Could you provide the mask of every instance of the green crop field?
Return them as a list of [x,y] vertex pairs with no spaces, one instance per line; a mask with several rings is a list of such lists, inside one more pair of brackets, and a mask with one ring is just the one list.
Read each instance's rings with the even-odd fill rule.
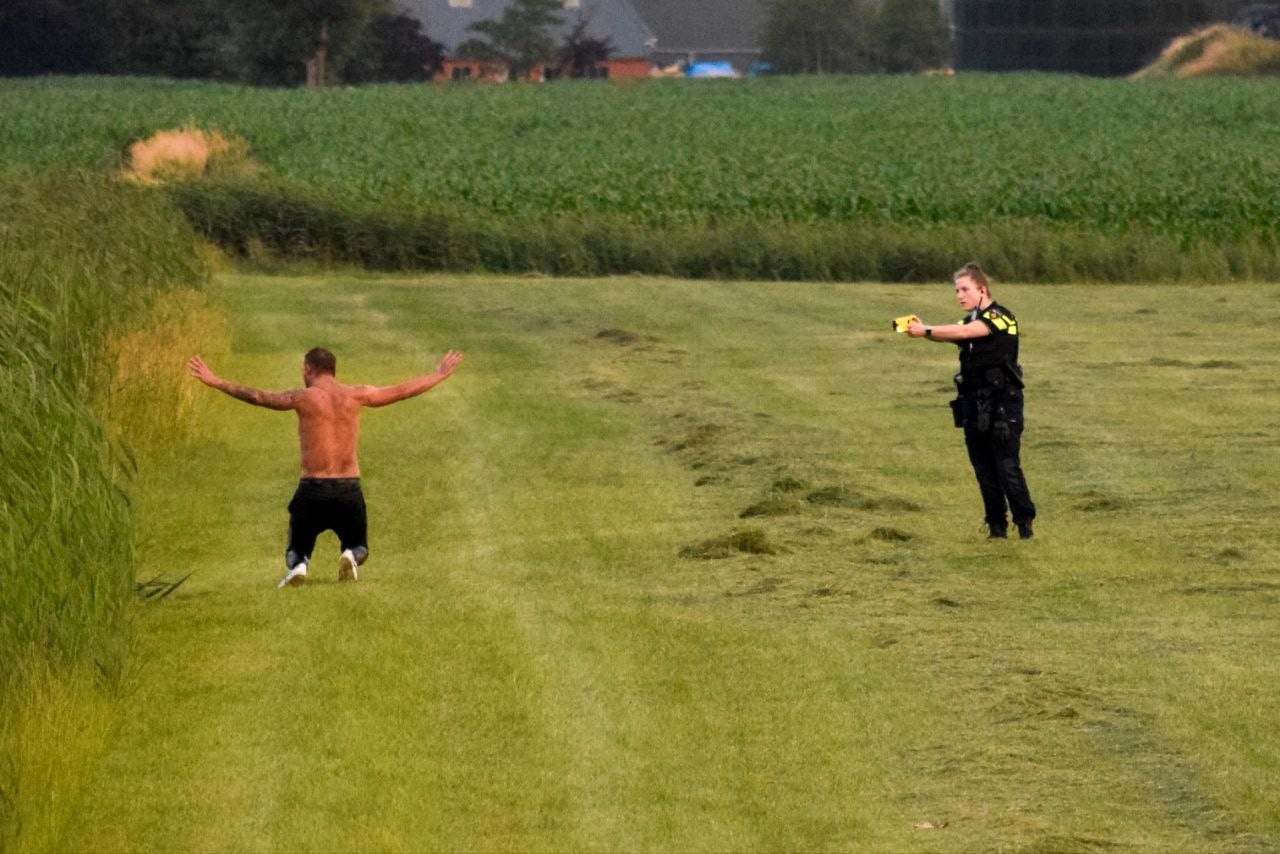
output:
[[[609,234],[702,236],[746,228],[757,243],[776,231],[785,246],[814,244],[800,260],[747,259],[740,264],[748,275],[790,278],[935,278],[960,243],[991,260],[1009,255],[1009,275],[1036,280],[1269,277],[1279,274],[1280,164],[1272,151],[1280,122],[1280,104],[1270,80],[1135,81],[978,75],[947,78],[782,79],[702,84],[673,80],[632,85],[561,84],[540,87],[394,86],[324,92],[256,91],[218,85],[60,80],[0,83],[0,155],[8,165],[104,167],[116,164],[130,142],[166,128],[193,125],[243,135],[264,170],[254,181],[280,195],[322,201],[352,217],[391,210],[411,218],[433,213],[460,220],[502,242],[509,227],[524,233],[605,223]],[[581,270],[665,269],[662,264],[596,251],[601,259]],[[864,256],[886,255],[877,268],[859,269],[833,245],[855,244]],[[297,213],[262,240],[286,243]],[[540,264],[579,273],[567,260]],[[239,208],[223,217],[234,222],[251,215]],[[308,233],[309,244],[333,240]]]
[[270,169],[304,184],[365,201],[457,206],[493,215],[614,214],[657,225],[705,218],[973,223],[1002,218],[1045,219],[1113,230],[1132,223],[1196,237],[1273,229],[1280,218],[1280,164],[1271,154],[1280,112],[1271,81],[1126,82],[1050,77],[976,78],[786,79],[708,85],[678,81],[645,84],[484,87],[397,86],[334,92],[258,91],[211,85],[5,82],[0,88],[0,151],[7,161],[94,166],[135,138],[189,123],[243,134]]
[[214,395],[193,446],[137,484],[141,576],[194,572],[184,587],[139,614],[138,666],[108,751],[59,843],[60,850],[525,850],[1264,851],[1280,845],[1277,531],[1275,324],[1280,320],[1280,290],[1273,286],[1182,288],[997,285],[1024,323],[1030,418],[1024,460],[1041,512],[1035,541],[985,542],[977,493],[947,409],[953,350],[889,333],[889,318],[909,310],[940,321],[956,314],[949,288],[611,280],[220,276],[210,293],[230,317],[232,352],[215,365],[231,378],[269,388],[296,386],[301,352],[319,342],[338,351],[340,378],[384,384],[429,367],[447,347],[466,352],[459,372],[425,397],[366,414],[362,455],[374,553],[356,586],[336,583],[336,542],[326,535],[309,585],[279,592],[286,502],[297,474],[293,418]]

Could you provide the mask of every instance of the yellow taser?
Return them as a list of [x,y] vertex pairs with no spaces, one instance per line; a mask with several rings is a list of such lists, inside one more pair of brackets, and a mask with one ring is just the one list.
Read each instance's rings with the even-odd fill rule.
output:
[[913,314],[896,318],[892,321],[892,325],[895,332],[901,333],[905,333],[910,324],[914,322],[919,322],[920,318]]

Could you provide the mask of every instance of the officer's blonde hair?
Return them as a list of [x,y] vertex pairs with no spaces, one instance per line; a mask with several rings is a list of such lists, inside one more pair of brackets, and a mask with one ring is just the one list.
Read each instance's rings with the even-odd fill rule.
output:
[[953,274],[953,282],[963,277],[968,277],[982,290],[990,294],[990,283],[985,273],[977,262],[969,262]]

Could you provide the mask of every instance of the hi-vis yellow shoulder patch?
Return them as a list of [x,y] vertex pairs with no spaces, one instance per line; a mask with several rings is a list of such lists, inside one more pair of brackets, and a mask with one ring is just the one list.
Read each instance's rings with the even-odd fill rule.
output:
[[1008,315],[996,308],[990,308],[983,312],[983,318],[994,331],[1003,332],[1015,336],[1018,334],[1016,319],[1010,315]]

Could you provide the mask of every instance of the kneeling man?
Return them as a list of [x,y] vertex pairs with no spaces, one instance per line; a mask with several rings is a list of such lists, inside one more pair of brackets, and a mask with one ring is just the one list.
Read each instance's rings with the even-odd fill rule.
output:
[[450,350],[441,360],[435,372],[412,378],[393,386],[344,385],[336,380],[336,356],[322,348],[315,348],[304,355],[302,374],[305,388],[279,392],[269,392],[233,383],[218,377],[197,355],[189,360],[189,371],[200,381],[246,403],[276,410],[291,410],[297,413],[301,455],[301,481],[288,507],[290,515],[289,541],[286,553],[287,573],[278,587],[303,583],[318,535],[325,530],[333,530],[340,540],[339,580],[357,581],[359,568],[368,558],[366,507],[361,489],[357,450],[361,408],[383,406],[425,393],[450,375],[461,360],[461,354]]

